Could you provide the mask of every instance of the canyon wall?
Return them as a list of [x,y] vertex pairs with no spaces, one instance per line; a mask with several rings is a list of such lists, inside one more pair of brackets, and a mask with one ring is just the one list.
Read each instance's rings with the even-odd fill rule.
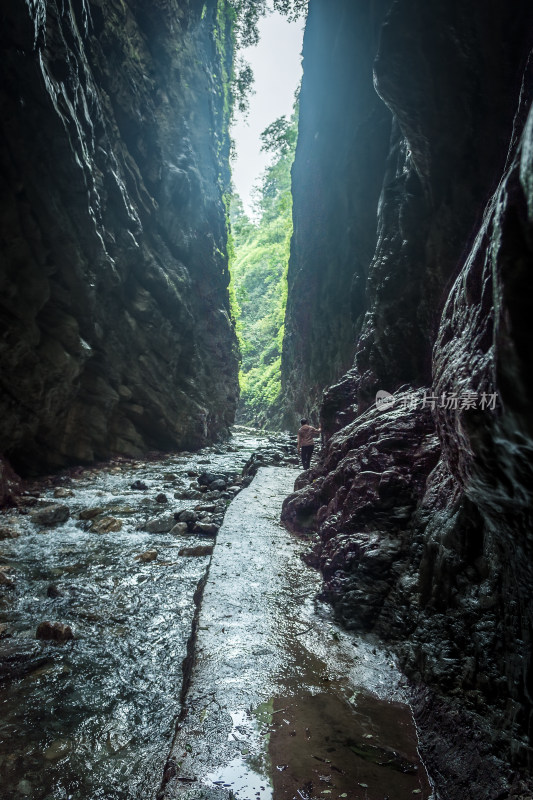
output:
[[[324,595],[347,628],[373,632],[393,647],[412,682],[413,702],[422,737],[422,752],[444,800],[490,800],[533,796],[530,774],[533,742],[532,571],[533,441],[531,322],[533,243],[533,115],[531,111],[533,20],[529,4],[424,1],[395,0],[383,20],[374,67],[375,88],[392,115],[390,149],[379,173],[384,176],[374,227],[377,248],[367,270],[363,317],[352,343],[353,364],[324,394],[320,417],[327,441],[317,465],[298,479],[295,492],[284,504],[283,519],[288,527],[310,537],[309,561],[324,572]],[[284,372],[286,398],[317,398],[321,343],[327,336],[324,353],[334,348],[332,333],[322,322],[338,310],[324,303],[313,321],[317,331],[303,372]],[[295,236],[291,270],[305,284],[306,256],[316,246],[333,253],[342,243],[338,238],[309,240],[301,251]],[[333,230],[346,205],[342,186],[321,232]],[[350,142],[354,127],[344,125],[346,108],[341,94],[336,111],[336,125]],[[316,201],[295,195],[295,224]],[[381,406],[373,402],[379,388],[395,395]],[[361,258],[355,242],[351,260],[357,276]],[[357,3],[373,19],[375,3]],[[352,49],[364,28],[352,28]],[[312,5],[327,13],[327,3],[311,0]],[[337,275],[348,295],[351,281]],[[320,152],[309,153],[309,171]],[[298,326],[289,324],[294,341]],[[309,273],[309,292],[316,287]]]
[[0,132],[0,328],[0,450],[19,471],[27,472],[122,454],[134,456],[151,449],[194,448],[223,435],[232,421],[238,397],[236,339],[229,309],[224,194],[229,185],[228,80],[232,55],[229,22],[215,0],[123,0],[14,0],[0,10],[0,43],[3,69]]
[[[316,416],[324,387],[334,382],[352,364],[356,332],[361,329],[365,308],[365,287],[368,270],[376,246],[376,212],[384,174],[391,129],[391,114],[372,88],[372,71],[379,31],[389,0],[355,3],[350,0],[338,0],[334,12],[326,2],[311,2],[304,36],[303,53],[304,76],[301,89],[299,134],[295,160],[292,172],[294,229],[288,275],[288,295],[282,363],[283,400],[286,424],[291,427],[302,414]],[[359,39],[354,47],[354,31]]]

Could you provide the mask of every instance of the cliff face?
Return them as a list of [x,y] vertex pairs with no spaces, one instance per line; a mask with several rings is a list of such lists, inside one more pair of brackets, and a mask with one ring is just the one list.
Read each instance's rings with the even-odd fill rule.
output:
[[[361,328],[365,306],[365,286],[368,270],[376,245],[376,213],[390,137],[391,115],[372,88],[372,68],[380,27],[388,2],[339,0],[333,13],[327,2],[311,2],[304,38],[303,55],[304,76],[301,89],[299,136],[293,172],[293,212],[294,230],[288,276],[289,285],[282,364],[282,381],[287,423],[292,426],[301,414],[316,413],[324,387],[335,381],[352,362],[356,332]],[[358,37],[354,47],[354,32]]]
[[[391,143],[376,222],[377,244],[366,282],[366,311],[360,332],[353,341],[354,366],[325,395],[320,415],[329,440],[317,467],[301,477],[283,512],[285,524],[315,537],[309,559],[324,572],[324,594],[348,627],[372,631],[393,644],[413,682],[415,704],[428,766],[439,776],[442,798],[481,800],[506,796],[530,797],[529,771],[532,742],[532,562],[531,515],[533,504],[530,314],[533,249],[533,116],[531,112],[533,19],[526,4],[493,3],[481,16],[475,3],[442,3],[396,0],[384,22],[376,55],[374,85],[393,114]],[[376,389],[395,392],[393,405],[375,406]],[[345,108],[336,109],[340,128]],[[317,393],[310,382],[303,389]]]
[[136,455],[150,448],[197,447],[221,434],[232,421],[238,395],[236,342],[229,312],[224,191],[228,183],[228,103],[222,88],[231,56],[229,30],[215,0],[101,1],[16,0],[0,10],[0,42],[3,68],[0,143],[1,184],[0,361],[2,388],[0,403],[0,448],[20,471],[104,458],[113,453]]

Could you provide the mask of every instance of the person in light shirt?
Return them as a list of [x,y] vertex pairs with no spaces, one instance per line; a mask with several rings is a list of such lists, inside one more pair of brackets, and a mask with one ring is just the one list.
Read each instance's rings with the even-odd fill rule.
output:
[[301,419],[301,426],[298,432],[297,444],[298,452],[301,457],[303,468],[305,470],[309,469],[314,446],[314,438],[322,432],[320,428],[315,428],[308,424],[308,419]]

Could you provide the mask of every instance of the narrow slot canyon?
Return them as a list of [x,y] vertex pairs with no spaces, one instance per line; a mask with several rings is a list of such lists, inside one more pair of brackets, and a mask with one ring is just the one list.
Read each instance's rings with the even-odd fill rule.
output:
[[[2,64],[0,142],[0,798],[14,800],[532,800],[533,694],[533,426],[530,310],[533,294],[533,8],[522,0],[194,0],[12,0],[0,9]],[[236,119],[248,106],[249,126],[259,125],[249,56],[271,15],[303,30],[301,85],[288,73],[275,81],[291,102],[258,126],[264,167],[251,202],[238,183]],[[316,429],[310,467],[300,457],[307,422]],[[286,44],[280,35],[266,54],[274,73]]]

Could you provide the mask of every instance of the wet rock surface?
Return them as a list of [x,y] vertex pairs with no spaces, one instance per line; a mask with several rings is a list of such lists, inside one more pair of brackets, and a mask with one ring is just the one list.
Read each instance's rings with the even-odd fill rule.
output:
[[[229,71],[232,46],[224,15],[217,15],[217,0],[164,0],[157,4],[41,1],[15,1],[0,10],[0,46],[3,67],[0,154],[1,179],[0,368],[9,381],[0,398],[0,449],[17,469],[36,474],[71,463],[91,463],[118,454],[137,457],[151,449],[200,448],[225,434],[232,423],[238,397],[236,336],[230,320],[226,247],[227,239],[223,194],[229,187],[228,107],[222,87],[224,74]],[[10,496],[3,461],[0,471],[0,498]]]
[[[304,412],[306,399],[320,417],[327,446],[312,470],[300,477],[284,508],[285,523],[310,539],[309,561],[324,572],[323,596],[333,604],[339,620],[354,630],[371,631],[393,644],[407,673],[417,685],[415,708],[427,764],[442,779],[439,790],[445,800],[494,800],[499,797],[533,797],[531,782],[532,573],[531,568],[532,446],[530,312],[532,244],[532,9],[527,2],[493,4],[491,15],[480,15],[476,3],[401,2],[357,4],[362,24],[332,42],[308,31],[302,95],[303,119],[322,90],[320,64],[332,71],[351,59],[361,32],[380,28],[374,63],[374,86],[393,117],[387,160],[372,169],[383,181],[375,222],[376,249],[368,262],[368,238],[349,242],[349,228],[329,237],[348,207],[355,208],[369,188],[352,179],[348,201],[340,190],[303,241],[296,233],[289,271],[288,337],[283,376],[285,394]],[[339,251],[349,259],[359,302],[347,317],[337,320],[336,276],[330,273],[324,287],[311,252],[334,263]],[[342,352],[348,326],[353,325],[351,369],[335,375],[320,408],[321,376],[337,341]],[[329,167],[318,123],[294,167],[313,177]],[[344,129],[345,104],[338,101],[321,125],[347,131],[343,161],[347,174],[352,167],[356,141],[351,127]],[[295,227],[316,212],[313,193],[295,195]],[[317,303],[312,334],[299,322],[307,303],[302,285]],[[328,3],[315,0],[314,21],[322,14],[326,31],[341,23],[336,16],[328,21]],[[379,389],[394,393],[395,405],[375,408]],[[351,284],[341,270],[337,277],[347,295]],[[375,143],[362,143],[370,164]],[[348,38],[351,50],[334,49]]]
[[282,500],[294,479],[294,469],[264,467],[230,506],[217,540],[199,612],[187,692],[159,798],[211,798],[234,798],[238,800],[328,796],[359,800],[431,798],[431,787],[417,753],[416,733],[399,674],[390,657],[372,643],[345,633],[333,623],[326,606],[313,600],[319,585],[318,574],[299,559],[306,544],[288,533],[277,523]]
[[[3,511],[0,522],[5,530],[18,530],[18,538],[3,538],[0,548],[0,698],[4,736],[0,737],[0,779],[2,800],[17,800],[22,796],[43,798],[73,795],[110,800],[147,800],[156,796],[179,712],[183,670],[201,585],[213,550],[215,533],[206,533],[177,522],[174,515],[190,509],[195,520],[214,518],[218,523],[199,523],[218,530],[232,496],[217,492],[217,497],[201,503],[209,509],[192,510],[200,502],[172,497],[180,488],[185,495],[194,494],[189,473],[211,472],[238,479],[254,451],[271,450],[274,444],[252,431],[240,430],[226,443],[194,453],[154,456],[144,461],[120,459],[96,467],[78,468],[25,485],[14,506]],[[60,501],[70,510],[64,521],[44,528],[33,517],[35,505],[27,506],[28,498],[47,509],[59,485],[71,493]],[[153,533],[145,529],[148,520],[167,520],[170,509],[173,530]],[[163,488],[170,501],[165,505],[156,500]],[[130,487],[138,480],[147,487],[141,491]]]

